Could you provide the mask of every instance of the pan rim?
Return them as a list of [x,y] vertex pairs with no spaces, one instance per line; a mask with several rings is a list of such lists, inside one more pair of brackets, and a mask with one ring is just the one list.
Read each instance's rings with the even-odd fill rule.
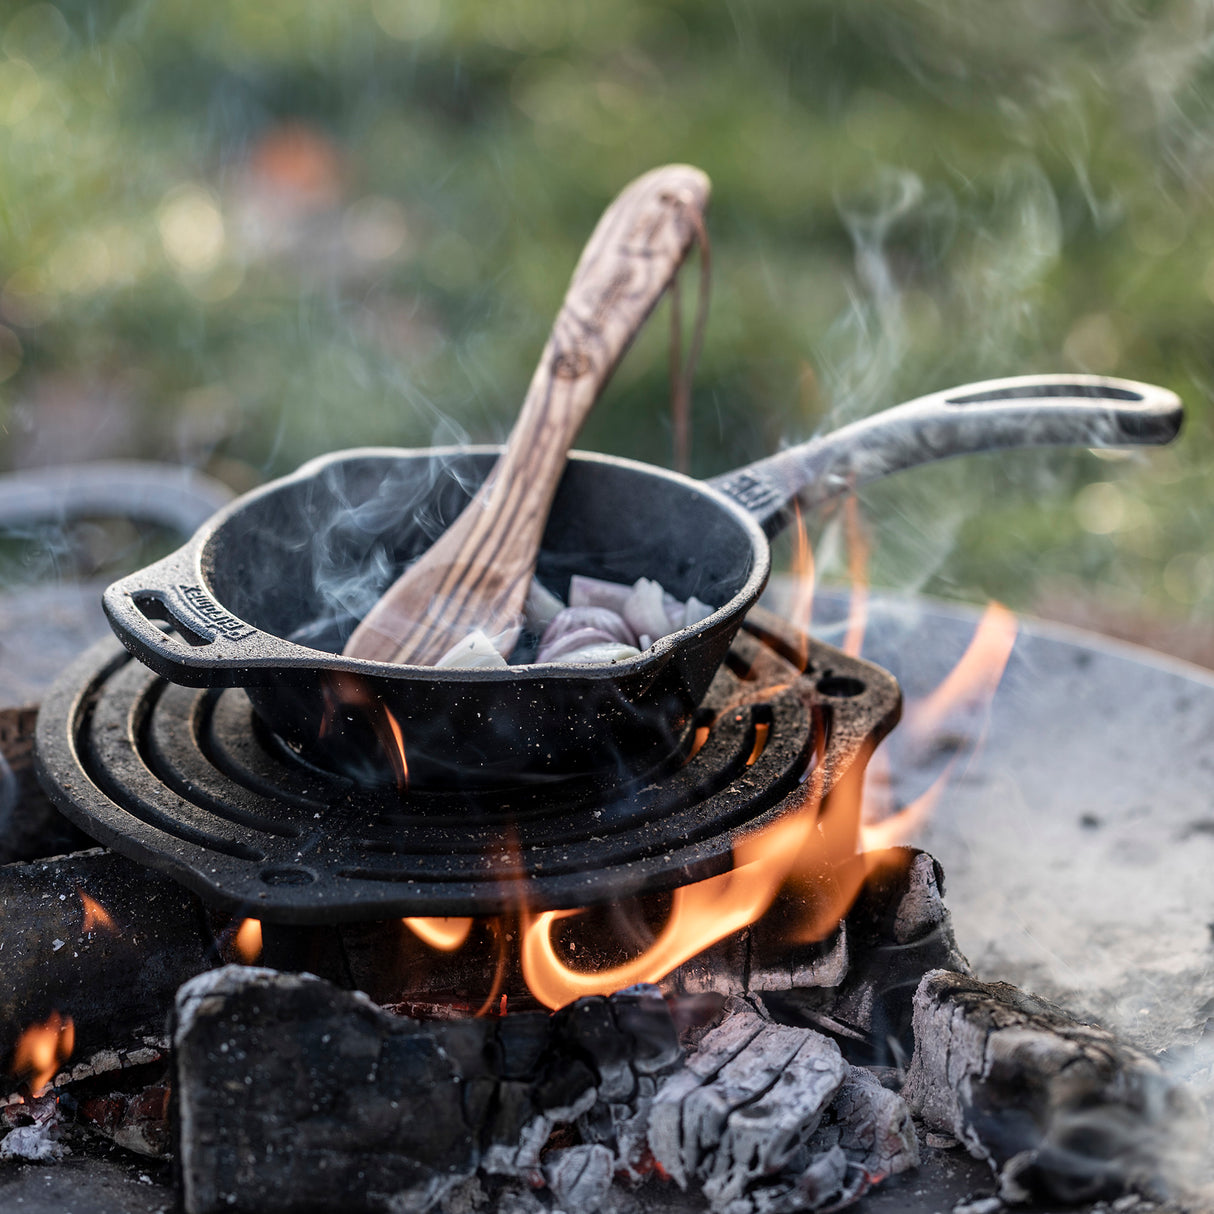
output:
[[311,668],[356,673],[383,679],[459,684],[487,684],[510,682],[582,681],[590,683],[641,676],[666,664],[681,648],[706,634],[729,626],[757,601],[771,573],[771,556],[768,541],[758,521],[743,507],[705,481],[640,461],[596,452],[576,450],[569,452],[569,462],[584,466],[608,466],[662,481],[708,499],[741,528],[750,540],[751,566],[742,584],[728,600],[703,620],[662,637],[640,654],[608,663],[530,663],[491,669],[445,668],[390,663],[350,657],[295,642],[235,613],[212,584],[213,551],[222,530],[257,502],[299,483],[316,479],[333,465],[363,459],[437,459],[475,456],[494,457],[504,449],[498,443],[421,447],[366,446],[342,449],[313,457],[288,474],[242,494],[217,512],[184,547],[193,550],[193,563],[207,589],[222,606],[249,627],[299,651],[298,655],[277,655],[243,663],[251,667],[290,669]]

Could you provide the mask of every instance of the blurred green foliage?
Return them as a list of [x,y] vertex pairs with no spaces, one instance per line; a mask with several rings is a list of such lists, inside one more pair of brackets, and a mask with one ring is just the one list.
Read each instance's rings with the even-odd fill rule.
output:
[[[1214,7],[1206,0],[1013,0],[986,6],[954,0],[760,0],[719,3],[696,0],[211,0],[10,0],[0,16],[0,406],[6,465],[121,453],[193,461],[242,487],[333,447],[497,439],[508,430],[581,246],[608,200],[633,176],[662,161],[692,161],[712,176],[713,304],[694,397],[694,471],[711,475],[827,426],[950,384],[1014,373],[1083,369],[1157,381],[1179,391],[1190,409],[1186,434],[1175,449],[1103,463],[1085,454],[992,456],[910,473],[864,493],[878,583],[1030,607],[1052,586],[1075,583],[1162,613],[1214,616],[1210,416],[1214,274]],[[663,462],[670,457],[665,322],[658,314],[585,429],[580,445]],[[828,529],[820,548],[828,569],[838,540]]]

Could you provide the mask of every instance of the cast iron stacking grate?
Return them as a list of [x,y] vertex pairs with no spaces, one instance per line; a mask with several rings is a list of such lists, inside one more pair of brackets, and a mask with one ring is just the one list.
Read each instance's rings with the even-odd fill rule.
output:
[[575,780],[538,788],[473,793],[369,787],[311,765],[264,728],[240,689],[197,689],[168,684],[108,639],[91,648],[64,674],[44,700],[37,727],[39,774],[46,791],[65,816],[100,842],[183,883],[213,906],[283,924],[307,925],[418,915],[496,914],[525,904],[535,909],[559,909],[671,888],[727,870],[737,837],[800,807],[810,790],[825,796],[853,764],[862,762],[897,721],[901,697],[892,675],[815,641],[807,668],[796,661],[806,641],[790,626],[759,610],[752,613],[711,688],[684,750],[666,767],[611,787]]

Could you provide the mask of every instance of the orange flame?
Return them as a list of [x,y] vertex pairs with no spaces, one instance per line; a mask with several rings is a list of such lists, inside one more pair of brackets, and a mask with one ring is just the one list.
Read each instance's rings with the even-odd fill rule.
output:
[[403,791],[408,787],[409,777],[402,726],[394,715],[368,687],[361,677],[349,672],[337,671],[327,673],[322,689],[324,707],[319,728],[319,737],[325,738],[333,728],[337,713],[341,708],[354,708],[365,714],[373,732],[388,760],[398,790]]
[[731,871],[675,890],[668,920],[651,946],[642,955],[615,967],[591,973],[575,971],[559,959],[550,934],[555,922],[579,913],[575,911],[553,911],[524,915],[521,966],[529,988],[539,1001],[554,1009],[582,996],[610,993],[631,984],[656,981],[723,938],[755,921],[765,912],[796,865],[814,831],[815,816],[812,790],[801,810],[738,842],[734,850],[735,866]]
[[858,500],[853,495],[845,501],[845,526],[847,541],[849,575],[851,583],[851,593],[848,612],[848,624],[842,647],[843,652],[850,656],[859,656],[867,626],[869,581],[868,570],[871,547],[863,521]]
[[[788,618],[796,627],[796,633],[808,649],[816,576],[814,556],[799,503],[794,501],[794,547],[791,574],[793,581],[793,591],[788,610]],[[808,652],[798,654],[800,668],[804,670],[808,663]]]
[[401,920],[404,925],[426,944],[437,950],[447,952],[453,951],[462,946],[471,931],[474,922],[472,918],[458,917],[406,917]]
[[[1014,613],[993,600],[987,607],[964,654],[942,682],[927,696],[907,706],[902,725],[912,744],[922,746],[939,737],[950,715],[961,709],[982,707],[990,703],[1006,667],[1019,629]],[[871,770],[865,817],[870,819],[861,826],[861,839],[866,851],[906,843],[929,820],[935,806],[951,778],[960,756],[954,756],[928,788],[902,809],[888,814],[874,804],[873,788],[882,773]],[[981,743],[981,733],[974,743]]]
[[[537,1000],[554,1009],[583,996],[609,993],[639,982],[656,982],[716,942],[756,921],[767,911],[783,886],[791,882],[812,891],[804,917],[793,934],[800,943],[821,939],[834,930],[877,865],[885,862],[879,851],[901,841],[926,820],[952,774],[955,758],[925,793],[897,813],[877,823],[863,823],[864,798],[860,780],[845,778],[822,804],[820,794],[820,768],[816,768],[800,810],[736,843],[732,871],[675,890],[667,922],[644,953],[619,965],[592,973],[573,969],[558,954],[553,941],[553,926],[579,911],[555,911],[523,916],[522,973]],[[1006,608],[992,603],[980,622],[964,656],[938,688],[909,711],[918,737],[930,736],[956,707],[989,700],[998,684],[1016,636],[1016,619]],[[862,638],[864,608],[862,604],[855,633],[856,646]],[[756,739],[756,757],[762,747],[762,736]]]
[[407,789],[409,780],[408,766],[402,729],[396,718],[385,705],[383,711],[392,745],[385,745],[399,790],[403,791]]
[[12,1073],[20,1077],[28,1076],[32,1094],[35,1098],[44,1095],[60,1066],[72,1055],[74,1047],[74,1025],[71,1016],[61,1016],[58,1011],[53,1011],[44,1023],[28,1027],[18,1039],[14,1052]]
[[97,901],[77,887],[77,893],[83,908],[82,931],[86,934],[102,929],[117,934],[117,928],[108,912]]
[[910,839],[930,818],[936,804],[951,779],[956,762],[956,757],[946,765],[944,770],[925,791],[901,809],[874,822],[866,822],[861,825],[861,840],[864,851],[875,851],[899,845]]
[[233,949],[243,964],[251,965],[259,958],[263,946],[261,921],[253,918],[247,918],[241,924],[236,933],[233,943]]
[[906,728],[917,741],[926,740],[939,733],[945,719],[958,708],[989,703],[1001,679],[1017,635],[1018,627],[1014,613],[994,600],[987,607],[964,654],[950,673],[932,693],[908,709],[905,720]]

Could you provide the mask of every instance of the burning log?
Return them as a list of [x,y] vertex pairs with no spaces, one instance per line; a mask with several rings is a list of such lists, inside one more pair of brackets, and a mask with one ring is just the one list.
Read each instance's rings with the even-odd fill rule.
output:
[[1099,1027],[1078,1022],[1057,1006],[1003,983],[983,983],[961,974],[937,970],[925,976],[914,998],[915,1053],[902,1094],[929,1129],[953,1134],[975,1157],[985,1159],[997,1175],[1001,1197],[1012,1202],[1033,1199],[1080,1201],[1136,1190],[1155,1196],[1176,1171],[1196,1159],[1204,1136],[1200,1112],[1190,1096],[1168,1079],[1154,1060]]
[[[850,1062],[866,1065],[904,1064],[913,1051],[912,994],[926,972],[940,967],[968,973],[968,964],[956,945],[950,914],[943,900],[944,875],[936,859],[913,848],[893,848],[870,857],[873,867],[831,947],[805,946],[781,949],[778,916],[771,915],[751,929],[753,943],[748,971],[750,990],[762,993],[765,1004],[778,1020],[815,1027],[838,1041]],[[774,980],[785,972],[789,981]]]
[[652,987],[580,1000],[555,1014],[525,1012],[503,1018],[423,1021],[390,1015],[361,995],[344,992],[312,976],[230,966],[192,980],[179,992],[175,1035],[181,1161],[186,1213],[338,1207],[356,1210],[432,1210],[472,1183],[501,1197],[518,1185],[548,1187],[560,1208],[602,1209],[616,1176],[634,1185],[654,1176],[655,1162],[681,1185],[699,1189],[713,1209],[738,1214],[773,1214],[850,1198],[881,1174],[914,1166],[918,1154],[907,1111],[896,1096],[846,1062],[833,1042],[810,1029],[775,1024],[756,1006],[734,1000],[685,1061],[669,1005]]
[[[189,981],[179,993],[175,1038],[181,1134],[180,1155],[187,1212],[344,1208],[357,1210],[426,1209],[476,1173],[541,1180],[541,1154],[554,1128],[591,1111],[601,1092],[632,1093],[676,1062],[681,1053],[666,1005],[655,994],[629,994],[587,1002],[562,1014],[524,1013],[499,1020],[475,1019],[422,1022],[385,1013],[361,994],[345,992],[309,975],[285,975],[259,968],[228,967]],[[583,1173],[601,1156],[550,1164],[561,1185],[574,1192]],[[605,1058],[598,1071],[591,1050]]]
[[0,947],[0,1068],[8,1069],[14,1045],[28,1025],[44,1021],[54,1011],[71,1017],[75,1025],[75,1057],[142,1049],[163,1037],[166,1015],[179,984],[213,964],[213,947],[195,899],[177,884],[116,854],[96,850],[56,859],[0,867],[0,915],[5,925]]

